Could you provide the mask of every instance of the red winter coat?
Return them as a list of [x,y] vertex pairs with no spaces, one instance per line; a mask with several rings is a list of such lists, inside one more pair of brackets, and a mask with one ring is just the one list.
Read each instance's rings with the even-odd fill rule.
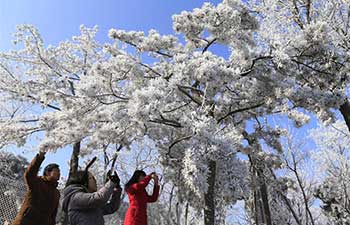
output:
[[146,191],[146,187],[149,183],[151,179],[151,175],[147,175],[143,180],[138,183],[136,183],[127,188],[126,191],[128,195],[130,205],[126,213],[125,219],[124,221],[124,225],[147,225],[147,203],[151,203],[157,201],[159,193],[159,185],[155,185],[154,187],[152,196],[149,196]]

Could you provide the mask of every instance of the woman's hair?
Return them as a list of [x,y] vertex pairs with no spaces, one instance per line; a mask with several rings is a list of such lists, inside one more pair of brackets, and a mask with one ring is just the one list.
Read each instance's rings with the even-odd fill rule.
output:
[[132,185],[139,182],[139,181],[140,176],[146,176],[146,173],[144,171],[140,170],[136,170],[128,182],[126,183],[125,188],[126,189]]
[[73,175],[71,176],[67,182],[66,186],[74,184],[79,185],[81,185],[87,188],[88,188],[88,171],[84,170],[85,171],[82,170],[78,171]]

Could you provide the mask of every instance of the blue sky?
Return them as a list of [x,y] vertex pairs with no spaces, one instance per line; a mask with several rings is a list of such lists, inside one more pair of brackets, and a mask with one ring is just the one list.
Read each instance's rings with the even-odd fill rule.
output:
[[[110,28],[147,31],[154,28],[163,34],[168,34],[173,33],[172,28],[172,15],[177,14],[184,10],[191,10],[194,8],[201,7],[204,2],[210,2],[217,5],[222,0],[210,0],[206,1],[200,0],[148,0],[144,1],[138,0],[63,0],[57,1],[49,0],[0,0],[0,51],[7,51],[13,48],[12,41],[12,36],[18,24],[31,24],[36,26],[39,30],[46,45],[55,45],[61,41],[69,39],[73,36],[80,33],[79,28],[82,23],[89,28],[98,25],[99,31],[97,37],[100,42],[104,42],[109,41],[107,34]],[[57,162],[61,165],[62,175],[66,177],[68,168],[67,162],[70,158],[71,148],[64,148],[55,153],[48,153],[43,165],[53,162]],[[10,150],[18,154],[22,154],[30,160],[35,155],[36,149],[29,151],[27,149],[10,147]]]
[[[11,48],[11,35],[15,30],[17,24],[27,23],[32,24],[38,27],[46,43],[55,44],[70,37],[79,33],[79,26],[82,24],[91,27],[98,24],[100,30],[98,38],[102,41],[107,40],[107,32],[111,28],[130,30],[144,30],[155,29],[163,33],[172,33],[172,25],[171,16],[184,10],[190,10],[200,6],[206,1],[200,0],[147,0],[145,1],[139,0],[63,0],[59,1],[35,0],[26,1],[22,0],[0,0],[0,19],[1,23],[0,30],[0,50],[6,50]],[[216,4],[221,0],[209,0],[209,2]]]

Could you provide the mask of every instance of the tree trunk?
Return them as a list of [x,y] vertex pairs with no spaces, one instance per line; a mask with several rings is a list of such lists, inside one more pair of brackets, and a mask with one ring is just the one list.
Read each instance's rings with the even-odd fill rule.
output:
[[339,109],[345,121],[349,131],[350,131],[350,104],[349,100],[345,100],[347,101],[345,103],[341,105]]
[[214,225],[215,223],[215,190],[216,170],[216,162],[214,161],[210,161],[209,164],[209,169],[210,173],[208,179],[208,189],[206,194],[205,195],[205,200],[204,219],[205,225]]
[[[80,142],[76,142],[73,146],[73,149],[70,161],[70,165],[68,178],[67,181],[78,171],[79,162],[80,146]],[[59,219],[62,225],[68,225],[68,218],[67,214],[62,211],[60,216]],[[66,185],[67,187],[67,182]]]
[[253,197],[254,203],[253,207],[255,224],[259,225],[261,224],[272,225],[271,212],[270,212],[268,196],[268,191],[266,183],[264,177],[263,170],[261,169],[257,169],[255,164],[256,162],[255,160],[249,159],[252,164],[252,166],[253,170],[251,171],[252,181],[252,185],[254,188]]
[[186,205],[185,214],[185,218],[184,225],[188,225],[188,216],[189,204],[187,201]]
[[259,200],[260,199],[258,191],[254,190],[253,195],[254,205],[252,207],[251,211],[255,212],[254,213],[254,221],[257,223],[255,224],[259,224],[259,221],[262,221],[261,214],[258,209],[261,208]]
[[73,147],[73,151],[71,156],[70,165],[69,173],[67,181],[68,180],[69,180],[71,176],[75,174],[78,170],[79,162],[80,146],[80,142],[76,142]]
[[263,211],[264,215],[264,224],[271,225],[272,225],[271,215],[269,207],[268,194],[267,186],[265,181],[263,171],[259,169],[257,172],[259,182],[259,188],[262,204]]
[[[250,160],[252,170],[251,171],[252,181],[252,185],[254,189],[254,218],[257,225],[261,224],[272,225],[271,212],[269,206],[268,195],[268,191],[264,176],[264,169],[258,164],[259,162],[251,156],[249,156],[249,162]],[[259,144],[255,137],[251,137],[245,130],[242,134],[251,146],[255,146]]]

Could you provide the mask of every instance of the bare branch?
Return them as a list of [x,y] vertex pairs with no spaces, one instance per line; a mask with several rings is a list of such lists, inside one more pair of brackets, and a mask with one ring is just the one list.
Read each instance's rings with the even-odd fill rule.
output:
[[129,101],[125,100],[118,100],[110,102],[106,102],[102,100],[96,96],[96,99],[102,104],[107,105],[111,105],[119,103],[126,103]]
[[163,75],[156,71],[152,68],[146,64],[139,62],[140,65],[146,68],[153,73],[159,76],[159,77],[163,77]]
[[[173,56],[169,54],[162,52],[158,50],[156,51],[151,51],[154,52],[158,54],[169,58],[170,58],[174,57]],[[141,48],[139,47],[135,44],[129,41],[120,40],[119,38],[119,40],[134,47],[140,51],[141,51]]]
[[175,146],[177,144],[185,140],[187,140],[191,138],[192,137],[194,136],[192,135],[187,135],[189,136],[182,137],[174,141],[169,147],[169,153],[171,149],[171,148]]
[[292,10],[292,12],[294,15],[294,20],[298,25],[301,29],[304,29],[304,26],[300,18],[300,13],[299,9],[297,5],[297,0],[293,0],[294,10]]
[[190,102],[188,102],[184,104],[179,106],[172,109],[163,111],[163,113],[168,113],[173,112],[186,106],[190,104]]
[[310,24],[311,20],[311,0],[307,0],[306,3],[306,11],[307,23]]
[[244,71],[238,75],[242,76],[240,77],[244,77],[246,76],[250,73],[254,71],[254,67],[257,62],[257,61],[267,59],[271,59],[274,57],[270,56],[259,56],[261,57],[254,58],[252,61],[252,63],[250,67],[247,71]]
[[298,61],[294,59],[291,60],[296,63],[304,66],[316,72],[321,73],[332,76],[336,76],[335,75],[326,71],[319,70],[309,65],[302,62]]
[[261,103],[251,106],[243,108],[237,109],[233,111],[231,111],[224,116],[218,119],[217,123],[221,123],[223,120],[232,115],[236,113],[242,112],[256,108],[257,108],[265,104],[263,101],[262,103]]
[[0,67],[4,69],[14,80],[17,80],[13,73],[6,67],[2,64],[0,64]]
[[208,43],[205,47],[202,52],[202,54],[206,52],[210,46],[216,42],[217,38],[215,38],[209,42]]
[[35,98],[34,96],[28,95],[27,96],[27,97],[36,101],[39,103],[43,104],[43,105],[48,107],[52,109],[59,110],[57,111],[61,111],[61,109],[60,108],[50,104],[44,104],[44,102]]
[[190,94],[179,85],[178,86],[178,90],[184,94],[188,97],[194,102],[198,105],[200,106],[201,105],[201,101],[197,99]]
[[165,119],[162,115],[160,115],[161,119],[157,119],[149,120],[149,122],[161,124],[174,127],[177,128],[181,128],[184,126],[180,125],[182,124],[174,120]]

